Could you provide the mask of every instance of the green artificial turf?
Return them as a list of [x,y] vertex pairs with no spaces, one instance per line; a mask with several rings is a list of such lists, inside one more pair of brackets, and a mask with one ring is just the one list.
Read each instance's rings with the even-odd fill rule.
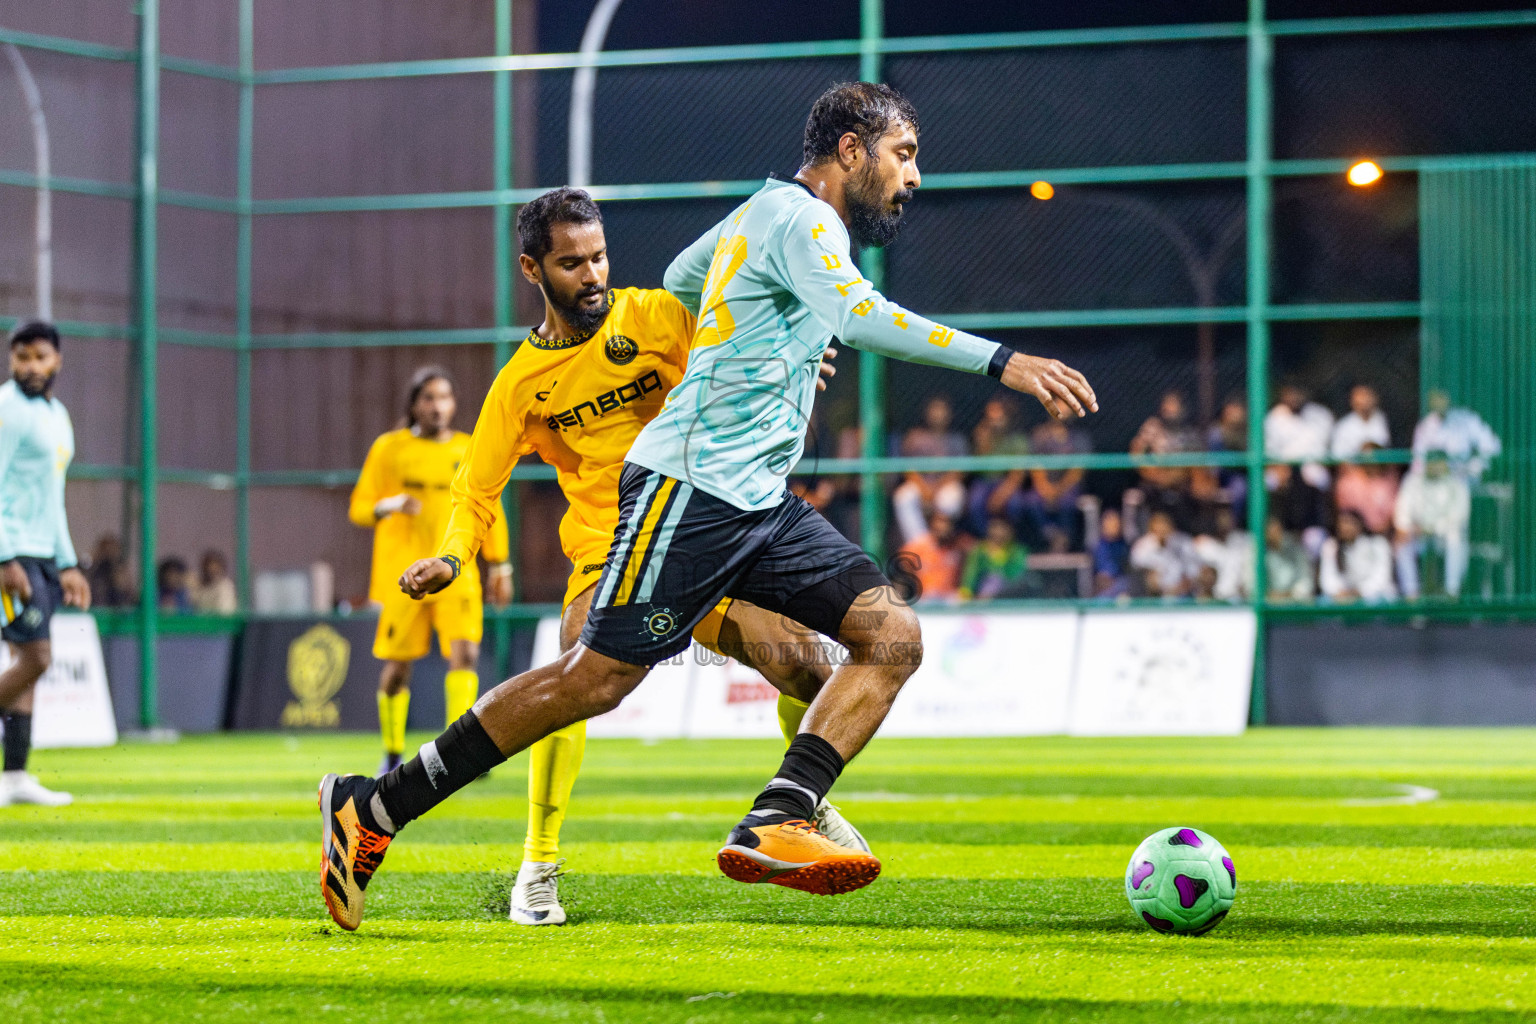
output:
[[[367,920],[355,935],[331,925],[319,896],[315,782],[324,770],[367,770],[377,757],[370,737],[237,736],[35,755],[34,768],[45,782],[76,793],[72,808],[0,808],[0,1021],[50,1020],[685,1021],[1452,1021],[1536,1019],[1536,731],[1258,730],[1238,739],[879,740],[848,770],[834,795],[883,857],[883,877],[860,893],[820,899],[773,886],[740,886],[715,873],[713,851],[781,754],[776,742],[591,742],[565,833],[567,928],[527,930],[505,921],[507,893],[521,853],[526,781],[519,758],[409,828],[370,887]],[[1201,827],[1227,844],[1239,871],[1238,903],[1221,928],[1199,939],[1155,935],[1133,918],[1121,890],[1125,861],[1143,836],[1168,824]]]

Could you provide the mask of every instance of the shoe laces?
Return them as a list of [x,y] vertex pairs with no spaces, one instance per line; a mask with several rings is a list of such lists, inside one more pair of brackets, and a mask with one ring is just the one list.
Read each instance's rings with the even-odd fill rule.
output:
[[360,888],[366,888],[367,883],[378,868],[393,837],[364,828],[360,828],[356,854],[353,864],[353,876]]
[[536,868],[531,877],[525,880],[518,886],[523,897],[520,902],[523,909],[538,910],[559,907],[557,879],[565,874],[564,868],[565,860],[562,858],[551,864],[543,864]]
[[819,828],[812,822],[802,819],[792,819],[781,823],[780,827],[791,831],[808,833],[826,838]]

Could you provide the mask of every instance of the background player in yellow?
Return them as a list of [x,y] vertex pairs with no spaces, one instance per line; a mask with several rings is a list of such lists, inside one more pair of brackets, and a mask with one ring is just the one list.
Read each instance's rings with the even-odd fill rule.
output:
[[[560,526],[560,546],[572,563],[561,623],[562,652],[575,644],[611,546],[618,517],[618,483],[623,461],[637,432],[654,417],[683,374],[695,325],[693,316],[666,290],[607,289],[609,267],[600,210],[585,192],[568,188],[551,191],[519,209],[518,226],[523,276],[543,291],[546,316],[499,374],[481,412],[463,467],[453,484],[453,508],[440,556],[411,567],[423,584],[415,593],[452,582],[462,564],[471,562],[500,511],[499,497],[519,456],[535,451],[554,467],[570,507]],[[781,692],[777,713],[787,743],[796,734],[808,705],[832,669],[817,662],[819,636],[745,602],[724,601],[693,631],[696,640],[761,672]],[[536,742],[530,750],[529,821],[524,860],[511,898],[510,919],[528,925],[561,924],[566,918],[557,890],[559,831],[584,751],[586,728],[582,721]],[[818,825],[847,845],[868,849],[861,835],[828,803],[817,808]],[[436,600],[456,592],[457,584],[435,594]]]
[[[351,498],[350,517],[355,524],[375,530],[369,598],[382,606],[373,652],[383,662],[378,693],[379,718],[384,750],[380,775],[399,764],[403,755],[412,663],[429,653],[432,632],[436,630],[443,656],[450,662],[445,681],[447,719],[451,723],[472,706],[480,688],[476,670],[483,627],[482,591],[478,574],[472,572],[462,588],[417,603],[398,591],[398,574],[414,561],[436,552],[449,519],[451,483],[470,443],[469,435],[451,429],[456,407],[452,381],[441,367],[425,367],[414,374],[407,397],[405,426],[380,436],[372,445]],[[482,553],[489,564],[488,581],[492,604],[510,601],[511,577],[506,523],[498,514],[488,525]]]

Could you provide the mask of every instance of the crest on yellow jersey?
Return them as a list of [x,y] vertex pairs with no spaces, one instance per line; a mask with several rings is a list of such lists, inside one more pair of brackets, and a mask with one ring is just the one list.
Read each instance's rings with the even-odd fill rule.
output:
[[333,728],[339,725],[340,716],[339,707],[334,698],[345,682],[350,656],[350,643],[328,624],[320,623],[309,629],[290,644],[287,663],[288,684],[296,700],[288,702],[282,714],[280,723],[285,727]]
[[604,349],[606,357],[616,365],[625,365],[633,361],[637,355],[639,350],[638,344],[626,336],[615,334],[606,340]]

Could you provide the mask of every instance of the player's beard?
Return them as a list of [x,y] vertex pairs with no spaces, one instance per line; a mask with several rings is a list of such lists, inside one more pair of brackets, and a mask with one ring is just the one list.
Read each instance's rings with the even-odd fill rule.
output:
[[602,295],[601,303],[593,307],[583,306],[581,300],[588,295],[592,294],[592,290],[584,290],[576,294],[568,304],[555,294],[547,282],[541,282],[540,286],[547,301],[578,334],[589,335],[601,327],[610,311],[610,304],[606,289],[597,289]]
[[41,377],[33,375],[24,376],[16,374],[13,378],[24,395],[29,398],[34,398],[46,396],[52,387],[56,377],[56,373]]
[[884,184],[877,173],[876,165],[872,159],[862,171],[845,185],[844,200],[849,216],[849,231],[857,245],[881,248],[893,242],[900,231],[902,219],[902,204],[912,198],[912,190],[899,190],[887,197]]

